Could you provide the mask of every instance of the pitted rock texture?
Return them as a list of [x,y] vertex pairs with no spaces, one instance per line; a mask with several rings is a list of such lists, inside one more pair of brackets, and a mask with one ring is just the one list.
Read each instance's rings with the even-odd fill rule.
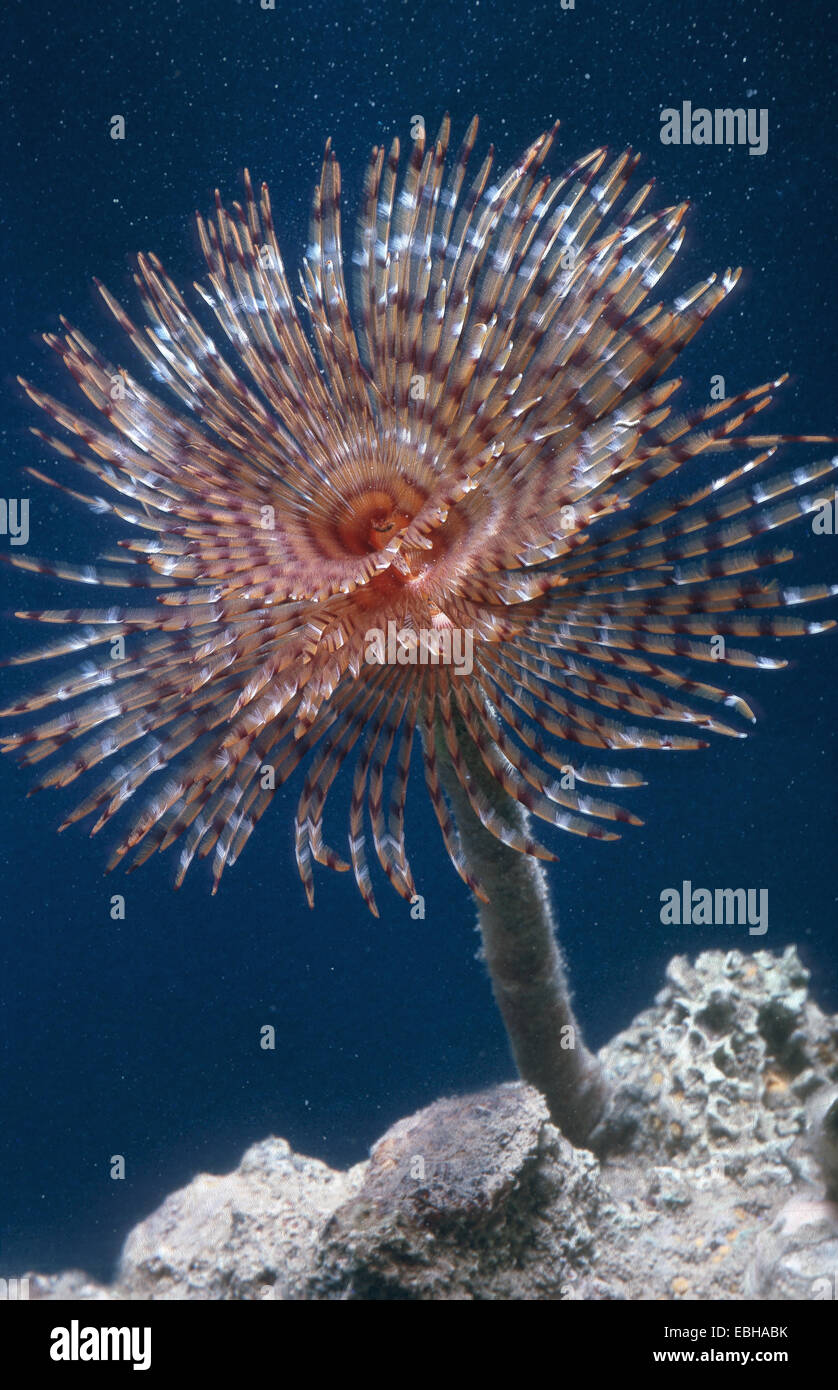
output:
[[31,1297],[72,1299],[499,1300],[825,1298],[838,1251],[837,1206],[826,1191],[834,1176],[838,1026],[807,997],[807,973],[791,947],[781,955],[706,952],[694,962],[675,957],[654,1005],[600,1053],[615,1083],[613,1105],[596,1138],[597,1155],[573,1148],[550,1123],[541,1096],[517,1082],[475,1095],[443,1100],[394,1125],[373,1148],[370,1160],[343,1174],[294,1153],[282,1139],[268,1139],[248,1150],[238,1170],[222,1177],[199,1175],[129,1234],[114,1284],[104,1289],[79,1272],[30,1277]]
[[238,1169],[226,1176],[199,1174],[187,1187],[171,1195],[156,1212],[132,1231],[125,1242],[117,1273],[117,1284],[124,1296],[141,1298],[252,1299],[299,1297],[320,1233],[328,1216],[354,1193],[361,1179],[360,1167],[339,1174],[318,1161],[295,1154],[284,1140],[271,1138],[248,1149]]
[[592,1273],[590,1258],[612,1205],[604,1194],[594,1156],[573,1148],[549,1122],[543,1099],[529,1088],[514,1084],[470,1097],[441,1101],[392,1127],[373,1149],[360,1193],[331,1217],[323,1234],[309,1296],[335,1299],[514,1299],[525,1286],[534,1298],[557,1299],[568,1280]]
[[793,946],[778,957],[768,952],[705,952],[693,964],[685,957],[674,957],[666,970],[666,984],[656,997],[655,1004],[602,1050],[599,1057],[617,1083],[613,1103],[596,1148],[610,1157],[616,1152],[637,1153],[691,1169],[705,1160],[746,1185],[762,1172],[783,1181],[780,1170],[789,1164],[794,1141],[806,1128],[806,1102],[831,1082],[838,1081],[838,1019],[826,1017],[807,996],[808,975]]

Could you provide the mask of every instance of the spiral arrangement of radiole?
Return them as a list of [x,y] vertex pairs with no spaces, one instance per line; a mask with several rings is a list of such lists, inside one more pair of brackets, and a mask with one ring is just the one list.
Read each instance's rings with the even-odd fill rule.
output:
[[[377,911],[367,856],[368,833],[384,875],[403,897],[416,892],[405,843],[405,809],[414,745],[421,745],[425,779],[448,852],[463,880],[480,896],[440,784],[439,759],[444,752],[482,825],[514,849],[550,860],[554,851],[502,817],[466,772],[465,739],[506,794],[550,826],[606,840],[635,815],[584,787],[634,787],[641,779],[614,760],[590,764],[579,750],[699,749],[707,732],[740,736],[753,715],[745,700],[700,675],[700,665],[772,668],[785,663],[737,644],[742,640],[815,633],[833,625],[783,611],[835,595],[838,585],[784,586],[774,570],[792,556],[771,534],[813,511],[835,459],[800,463],[778,475],[764,467],[780,445],[828,438],[743,432],[782,381],[757,386],[683,414],[672,408],[681,381],[665,373],[737,281],[738,270],[710,276],[670,304],[651,299],[682,243],[687,204],[647,212],[651,182],[630,191],[637,156],[594,150],[557,178],[544,171],[555,127],[499,175],[490,150],[470,175],[477,120],[451,159],[447,117],[432,145],[419,133],[400,176],[400,144],[373,150],[364,183],[351,267],[344,259],[339,164],[327,144],[299,291],[288,283],[265,185],[257,197],[246,175],[244,200],[197,222],[209,273],[194,312],[153,255],[139,255],[135,280],[148,322],[139,327],[102,285],[100,293],[146,371],[109,362],[73,327],[46,336],[92,409],[82,413],[25,382],[24,390],[59,429],[35,433],[93,480],[91,496],[35,469],[34,476],[130,528],[103,566],[65,566],[13,554],[16,566],[84,584],[148,590],[139,605],[28,611],[18,616],[68,628],[67,634],[15,663],[84,653],[84,662],[5,708],[4,715],[38,714],[41,721],[1,740],[28,765],[58,754],[37,785],[60,788],[101,764],[108,770],[63,823],[91,818],[94,833],[150,782],[109,864],[132,852],[134,866],[180,840],[179,883],[195,855],[214,855],[214,883],[236,859],[278,788],[304,763],[295,831],[298,868],[311,902],[314,862],[353,872],[366,903]],[[392,621],[408,631],[466,630],[473,644],[473,668],[370,662],[367,635]],[[329,790],[352,754],[347,863],[326,841],[322,820]],[[747,455],[712,474],[707,455]],[[227,344],[222,351],[208,330],[213,315]],[[654,486],[681,469],[678,489]]]

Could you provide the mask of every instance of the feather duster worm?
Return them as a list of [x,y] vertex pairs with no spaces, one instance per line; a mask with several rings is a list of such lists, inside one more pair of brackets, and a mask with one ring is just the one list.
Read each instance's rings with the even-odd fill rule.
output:
[[[815,507],[813,484],[837,464],[818,461],[757,482],[756,475],[785,436],[742,434],[779,382],[759,386],[684,415],[671,411],[679,381],[664,374],[738,279],[738,270],[711,276],[668,305],[650,299],[681,245],[687,204],[646,212],[651,184],[626,192],[637,158],[596,149],[557,178],[542,171],[556,131],[541,136],[503,176],[494,176],[491,151],[467,178],[477,121],[450,162],[448,119],[429,148],[420,134],[399,179],[399,145],[373,151],[366,173],[349,297],[341,228],[340,167],[327,144],[302,278],[303,323],[280,255],[266,186],[257,198],[246,175],[244,202],[197,223],[210,278],[198,290],[233,351],[226,357],[152,254],[139,256],[135,278],[149,324],[140,329],[102,285],[102,298],[171,404],[105,358],[73,327],[46,337],[99,417],[82,414],[24,382],[24,389],[64,433],[35,432],[103,490],[86,497],[33,470],[36,477],[134,528],[107,568],[76,568],[13,557],[18,566],[87,584],[155,589],[154,603],[19,614],[74,630],[19,662],[85,651],[85,662],[3,711],[9,715],[65,706],[2,744],[33,764],[71,745],[38,785],[62,787],[103,762],[111,768],[63,823],[93,816],[95,833],[152,778],[150,793],[111,857],[111,867],[132,851],[135,865],[180,840],[179,883],[195,855],[214,854],[214,881],[236,860],[277,787],[307,762],[296,820],[296,858],[310,902],[313,863],[349,868],[323,838],[324,803],[342,765],[354,756],[348,852],[363,897],[374,912],[365,825],[386,878],[405,897],[415,892],[403,827],[415,730],[421,731],[427,785],[449,855],[464,881],[481,896],[441,790],[439,753],[443,752],[480,823],[514,849],[550,860],[524,821],[502,818],[467,770],[465,743],[504,792],[553,827],[606,840],[636,816],[577,786],[637,786],[637,775],[570,759],[570,750],[698,749],[705,733],[736,735],[753,714],[743,699],[678,667],[684,662],[766,668],[784,664],[737,646],[739,639],[818,632],[829,626],[776,612],[835,594],[837,586],[785,588],[765,572],[791,555],[768,536]],[[660,501],[654,486],[697,458],[739,448],[756,455]],[[470,671],[439,659],[452,631],[469,637]],[[369,635],[399,633],[399,661],[381,660]]]

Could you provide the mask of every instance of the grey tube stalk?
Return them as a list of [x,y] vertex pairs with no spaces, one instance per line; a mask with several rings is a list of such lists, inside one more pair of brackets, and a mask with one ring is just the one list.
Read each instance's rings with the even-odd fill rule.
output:
[[[556,937],[556,925],[542,863],[505,845],[486,830],[476,815],[449,758],[441,722],[436,724],[439,777],[452,807],[464,854],[491,901],[477,904],[484,957],[520,1077],[544,1095],[552,1121],[572,1144],[583,1147],[604,1113],[608,1092],[607,1082],[597,1058],[585,1047],[571,1004],[565,968]],[[528,812],[507,794],[485,766],[478,750],[455,714],[460,751],[472,783],[508,825],[522,831],[527,829]]]

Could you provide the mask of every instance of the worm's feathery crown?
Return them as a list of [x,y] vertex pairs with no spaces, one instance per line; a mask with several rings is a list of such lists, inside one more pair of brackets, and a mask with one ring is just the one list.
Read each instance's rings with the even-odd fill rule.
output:
[[[606,825],[638,818],[576,785],[637,786],[634,773],[569,761],[568,744],[608,750],[703,747],[694,730],[736,735],[752,714],[744,699],[679,671],[682,659],[761,668],[785,664],[734,645],[738,639],[807,633],[833,626],[776,612],[836,593],[838,585],[785,588],[762,572],[792,557],[767,535],[815,508],[812,487],[838,460],[807,463],[765,480],[759,471],[781,442],[824,439],[739,432],[769,401],[773,382],[680,415],[670,405],[681,382],[664,373],[737,281],[738,270],[710,276],[670,305],[648,301],[681,246],[686,205],[646,212],[650,183],[627,195],[637,157],[596,149],[556,179],[543,171],[555,127],[498,178],[491,150],[468,182],[476,119],[452,161],[447,117],[433,145],[417,138],[399,180],[400,145],[373,150],[364,183],[349,302],[342,242],[340,168],[328,144],[315,197],[300,293],[311,333],[306,332],[280,255],[266,186],[257,198],[246,174],[244,203],[197,221],[209,283],[196,287],[234,350],[225,357],[153,255],[139,255],[135,280],[149,324],[140,329],[102,285],[101,296],[174,407],[104,358],[70,325],[47,340],[102,419],[98,424],[25,382],[26,391],[64,433],[35,432],[108,492],[85,497],[33,469],[36,477],[135,528],[106,568],[62,566],[13,555],[17,566],[85,583],[157,590],[151,605],[21,613],[75,630],[18,662],[85,651],[85,663],[2,712],[15,715],[70,701],[69,709],[1,742],[32,764],[72,743],[38,785],[63,786],[107,758],[112,769],[63,823],[95,815],[95,832],[156,772],[151,793],[109,861],[133,851],[135,865],[182,836],[178,883],[194,856],[213,853],[216,886],[280,786],[305,759],[308,764],[296,819],[297,866],[312,901],[312,861],[349,868],[322,837],[327,791],[359,741],[349,813],[351,866],[366,902],[376,910],[365,850],[365,811],[383,872],[404,897],[415,893],[403,828],[414,732],[421,731],[426,781],[448,850],[461,877],[480,896],[441,792],[437,761],[439,736],[481,822],[508,845],[548,859],[553,853],[505,823],[467,776],[461,743],[467,736],[504,790],[545,822],[578,834],[613,839]],[[469,634],[474,665],[370,663],[369,633],[388,626],[420,635]],[[749,460],[663,500],[653,487],[698,456],[752,450]],[[126,654],[96,660],[95,649],[123,637]],[[656,727],[691,724],[689,735]]]

